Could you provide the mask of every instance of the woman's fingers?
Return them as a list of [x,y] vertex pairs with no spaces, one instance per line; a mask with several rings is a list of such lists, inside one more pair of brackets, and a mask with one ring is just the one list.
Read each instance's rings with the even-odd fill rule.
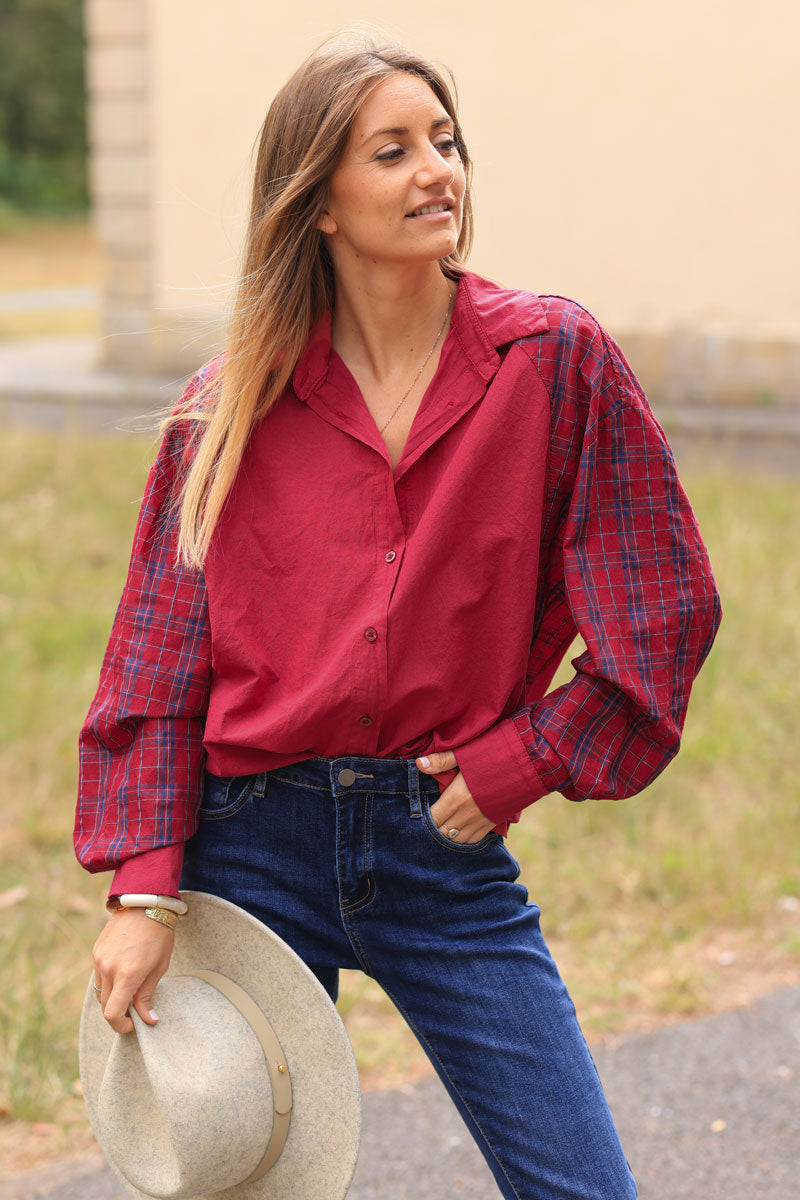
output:
[[162,972],[147,977],[137,989],[134,982],[118,974],[113,985],[103,986],[98,996],[104,1017],[115,1031],[122,1033],[131,1032],[134,1028],[132,1019],[129,1013],[132,1006],[147,1024],[155,1025],[159,1019],[153,1008],[153,996]]
[[95,944],[94,952],[95,980],[101,990],[97,993],[104,1017],[115,1032],[124,1033],[132,1032],[134,1027],[130,1012],[132,1006],[147,1024],[155,1024],[158,1018],[153,1009],[153,997],[158,981],[167,970],[174,941],[174,933],[168,926],[150,920],[142,911],[127,909],[124,916],[112,915]]
[[145,1022],[149,1024],[156,1024],[159,1018],[153,1007],[155,989],[160,978],[163,973],[160,969],[158,973],[153,973],[145,979],[141,987],[133,996],[133,1000],[136,1010]]
[[117,976],[114,987],[110,989],[104,988],[101,994],[101,1006],[104,1017],[114,1031],[120,1033],[130,1032],[134,1029],[132,1020],[127,1014],[130,1004],[133,988]]
[[[431,814],[438,828],[448,837],[450,828],[456,828],[460,831],[453,840],[470,844],[480,841],[495,824],[485,816],[474,800],[459,769],[448,785],[430,807]],[[450,751],[429,754],[415,761],[429,774],[442,774],[447,767],[457,767],[454,754]],[[450,817],[440,820],[440,810],[445,807],[451,808]]]
[[456,808],[451,812],[449,817],[442,819],[439,809],[443,802],[442,796],[430,808],[430,812],[437,827],[445,836],[449,836],[449,829],[455,827],[460,831],[454,840],[467,843],[473,843],[482,839],[490,829],[494,827],[492,823],[486,819],[471,799],[467,801],[461,800]]

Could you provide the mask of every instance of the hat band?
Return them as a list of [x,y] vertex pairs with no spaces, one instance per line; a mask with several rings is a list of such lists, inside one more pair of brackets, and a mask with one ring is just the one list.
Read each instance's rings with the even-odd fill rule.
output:
[[249,1184],[259,1179],[274,1165],[281,1153],[289,1131],[292,1103],[292,1088],[289,1070],[279,1039],[263,1012],[248,993],[230,978],[218,972],[204,969],[198,969],[181,974],[202,979],[223,994],[236,1008],[249,1024],[262,1046],[271,1083],[274,1111],[272,1133],[262,1158],[248,1177],[240,1182],[238,1186]]

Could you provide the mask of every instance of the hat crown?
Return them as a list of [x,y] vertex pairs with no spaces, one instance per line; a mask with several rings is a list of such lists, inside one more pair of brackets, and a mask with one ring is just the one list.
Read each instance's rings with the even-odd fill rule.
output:
[[164,976],[158,984],[159,1023],[150,1027],[131,1006],[134,1032],[116,1037],[108,1057],[100,1087],[98,1116],[104,1148],[131,1184],[145,1193],[166,1200],[182,1200],[219,1191],[243,1181],[259,1163],[271,1138],[274,1111],[272,1087],[262,1045],[244,1015],[214,985],[190,975]]

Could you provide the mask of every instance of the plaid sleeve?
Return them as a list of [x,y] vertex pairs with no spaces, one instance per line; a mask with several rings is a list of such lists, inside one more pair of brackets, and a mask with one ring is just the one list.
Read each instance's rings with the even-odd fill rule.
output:
[[[185,423],[178,423],[166,433],[148,477],[137,520],[127,576],[103,660],[98,687],[79,735],[79,783],[74,829],[74,850],[79,863],[91,873],[122,866],[111,893],[133,889],[119,882],[126,869],[143,889],[176,894],[183,842],[195,831],[204,757],[202,737],[210,683],[210,637],[204,574],[175,565],[179,512],[175,503],[180,467],[186,462]],[[196,373],[178,403],[189,402],[198,389],[203,373]]]
[[572,662],[576,674],[570,682],[513,713],[455,752],[467,785],[483,814],[499,823],[553,790],[576,802],[590,797],[619,799],[640,792],[662,771],[678,751],[692,684],[713,643],[723,613],[708,555],[664,433],[618,344],[598,325],[582,363],[586,423],[571,492],[553,554],[560,565],[564,587],[553,590],[564,610],[558,624],[567,644],[577,630],[588,648]]

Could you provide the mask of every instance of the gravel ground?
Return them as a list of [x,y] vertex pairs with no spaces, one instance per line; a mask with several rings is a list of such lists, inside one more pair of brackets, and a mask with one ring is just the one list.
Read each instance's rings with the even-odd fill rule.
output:
[[[647,1034],[629,1035],[591,1047],[643,1200],[797,1200],[800,1153],[800,987],[764,997],[750,1007],[685,1022]],[[402,1090],[364,1094],[360,1155],[348,1200],[497,1200],[499,1192],[486,1164],[437,1076]],[[127,1200],[126,1194],[99,1154],[78,1162],[56,1165],[0,1186],[0,1200]]]

